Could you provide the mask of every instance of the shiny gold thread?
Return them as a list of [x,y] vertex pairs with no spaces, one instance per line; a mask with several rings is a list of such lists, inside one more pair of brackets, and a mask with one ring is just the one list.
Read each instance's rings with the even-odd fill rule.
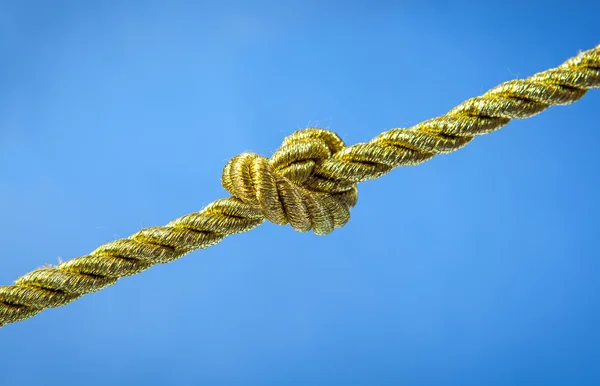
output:
[[52,267],[40,268],[21,277],[12,285],[0,287],[0,326],[29,318],[47,308],[62,306],[85,294],[100,290],[115,283],[120,278],[142,272],[155,264],[171,262],[192,251],[214,245],[229,235],[248,231],[261,224],[265,219],[281,225],[289,224],[296,230],[327,234],[349,221],[349,210],[357,203],[357,183],[389,173],[395,167],[420,164],[439,154],[452,152],[466,145],[476,136],[492,132],[507,124],[511,119],[531,117],[552,105],[570,104],[581,98],[588,89],[600,87],[600,46],[580,54],[556,68],[541,72],[529,78],[508,81],[478,97],[467,100],[444,115],[405,129],[393,129],[379,135],[367,143],[346,146],[336,134],[326,130],[312,128],[296,132],[289,136],[270,159],[251,153],[244,153],[233,158],[223,169],[222,184],[234,197],[217,200],[200,211],[183,216],[166,225],[143,229],[130,237],[106,243],[86,256],[81,256]]

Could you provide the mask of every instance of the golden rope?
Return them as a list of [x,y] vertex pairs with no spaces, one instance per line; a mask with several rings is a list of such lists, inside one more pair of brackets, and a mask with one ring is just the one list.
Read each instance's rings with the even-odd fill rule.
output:
[[171,262],[192,251],[214,245],[229,235],[249,231],[266,220],[282,225],[289,224],[296,230],[327,234],[349,221],[349,211],[357,202],[356,183],[378,177],[399,166],[420,164],[438,154],[452,152],[466,145],[476,136],[492,132],[507,124],[511,119],[531,117],[552,105],[570,104],[581,98],[588,89],[600,87],[600,46],[580,54],[556,68],[541,72],[527,79],[508,81],[478,97],[467,100],[444,115],[421,123],[407,129],[392,129],[366,142],[347,147],[336,134],[325,130],[312,128],[296,132],[285,139],[282,145],[269,160],[253,153],[243,153],[229,161],[223,171],[222,184],[234,197],[217,200],[200,211],[179,218],[164,226],[146,228],[129,237],[104,244],[88,255],[75,258],[53,267],[40,268],[21,277],[13,285],[0,287],[0,326],[28,318],[47,308],[62,306],[85,294],[102,289],[115,283],[118,279],[144,271],[155,264]]

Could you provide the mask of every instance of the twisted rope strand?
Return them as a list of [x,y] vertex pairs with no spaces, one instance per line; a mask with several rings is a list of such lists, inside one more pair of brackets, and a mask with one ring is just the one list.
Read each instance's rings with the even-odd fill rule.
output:
[[85,294],[97,291],[113,284],[120,278],[139,273],[158,263],[168,263],[192,251],[214,245],[229,235],[249,231],[266,220],[282,225],[289,224],[296,230],[327,234],[349,221],[349,211],[357,202],[357,183],[376,178],[400,166],[417,165],[439,154],[454,152],[478,136],[498,130],[512,119],[530,117],[553,105],[569,104],[579,100],[589,89],[600,87],[600,46],[582,53],[556,68],[541,72],[529,78],[505,82],[482,95],[465,101],[444,115],[418,124],[408,129],[393,129],[377,136],[369,142],[348,146],[335,134],[326,130],[310,128],[289,135],[270,160],[251,153],[240,154],[228,162],[223,171],[222,184],[234,197],[216,200],[200,211],[183,216],[166,225],[143,229],[129,237],[104,244],[86,256],[81,256],[52,267],[40,268],[21,277],[12,285],[0,287],[0,326],[29,318],[47,308],[62,306]]
[[600,46],[593,49],[583,52],[558,67],[536,74],[529,78],[508,81],[490,90],[481,96],[468,99],[444,115],[425,121],[407,129],[396,128],[383,133],[366,143],[360,143],[347,147],[336,153],[318,166],[307,185],[316,191],[339,192],[347,190],[359,182],[379,177],[400,166],[416,165],[426,161],[438,154],[450,153],[459,149],[467,144],[477,136],[493,132],[506,125],[511,119],[528,117],[538,114],[550,106],[569,104],[579,100],[590,88],[598,88],[600,84]]

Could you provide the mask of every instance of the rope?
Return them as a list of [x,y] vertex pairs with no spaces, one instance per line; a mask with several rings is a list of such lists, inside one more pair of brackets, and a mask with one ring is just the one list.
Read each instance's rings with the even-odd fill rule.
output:
[[183,216],[166,225],[146,228],[129,237],[104,244],[86,256],[81,256],[52,267],[40,268],[21,277],[12,285],[0,287],[0,326],[30,318],[46,308],[62,306],[85,294],[100,290],[115,283],[120,278],[139,273],[158,263],[168,263],[192,251],[214,245],[229,235],[249,231],[266,220],[282,225],[289,224],[297,231],[305,232],[311,230],[320,235],[327,234],[349,221],[349,211],[357,202],[357,183],[376,178],[400,166],[420,164],[439,154],[452,152],[468,144],[474,137],[492,132],[506,125],[511,119],[531,117],[552,105],[569,104],[580,99],[588,89],[600,87],[600,45],[570,59],[558,67],[537,74],[526,79],[508,81],[477,97],[465,101],[444,115],[421,123],[407,129],[393,129],[383,133],[366,143],[346,146],[336,134],[326,130],[311,128],[295,132],[284,140],[283,144],[270,159],[251,153],[243,153],[230,160],[223,169],[222,184],[233,197],[216,200],[200,211]]

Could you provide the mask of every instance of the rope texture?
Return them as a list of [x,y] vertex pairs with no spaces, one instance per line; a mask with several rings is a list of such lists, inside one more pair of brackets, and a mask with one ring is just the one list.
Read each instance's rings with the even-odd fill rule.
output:
[[81,256],[54,266],[41,268],[22,276],[12,285],[0,287],[0,326],[30,318],[46,308],[62,306],[85,294],[100,290],[115,283],[120,278],[139,273],[158,263],[168,263],[192,251],[214,245],[229,235],[249,231],[266,220],[282,225],[289,224],[297,231],[305,232],[311,230],[320,235],[327,234],[349,221],[349,211],[357,202],[357,183],[376,178],[400,166],[415,165],[431,159],[437,154],[450,153],[468,144],[474,137],[492,132],[506,125],[511,119],[531,117],[552,105],[569,104],[580,99],[588,89],[600,87],[600,45],[570,59],[558,67],[537,74],[529,78],[508,81],[479,96],[465,101],[444,115],[421,123],[407,129],[393,129],[383,133],[366,143],[346,146],[336,134],[326,130],[311,128],[299,131],[286,138],[281,146],[270,159],[251,153],[240,154],[229,161],[223,170],[222,183],[233,197],[216,200],[200,211],[183,216],[166,225],[146,228],[129,237],[104,244],[86,256]]

